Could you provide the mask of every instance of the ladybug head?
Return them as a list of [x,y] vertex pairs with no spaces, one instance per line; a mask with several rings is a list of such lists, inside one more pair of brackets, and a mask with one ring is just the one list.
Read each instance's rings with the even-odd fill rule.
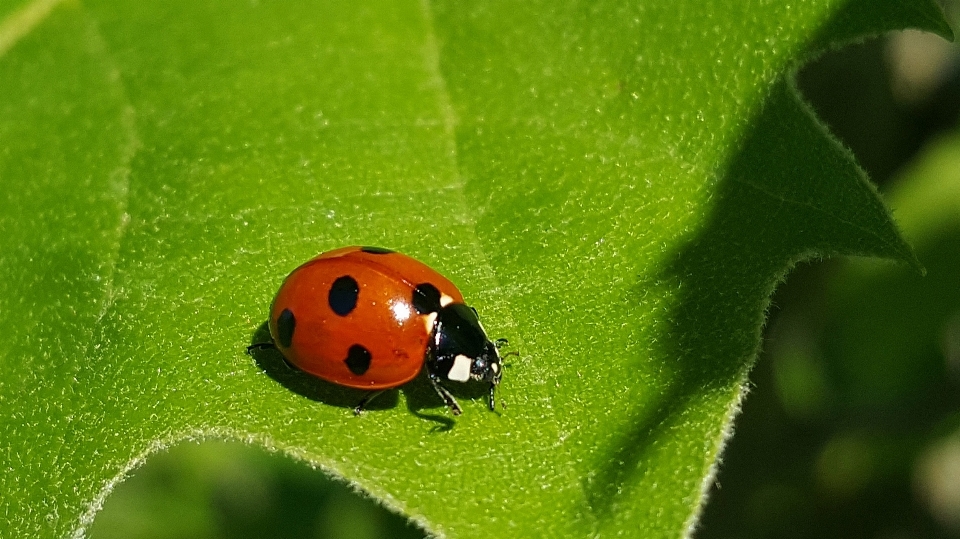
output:
[[494,410],[494,392],[502,377],[502,363],[497,344],[489,339],[480,323],[476,310],[469,306],[461,303],[452,303],[439,310],[427,362],[428,369],[444,380],[463,382],[471,380],[490,383],[489,407]]
[[470,377],[473,380],[486,382],[498,385],[502,376],[502,369],[501,358],[496,344],[487,340],[484,346],[483,352],[478,356],[473,358]]
[[474,358],[471,370],[471,379],[490,383],[488,401],[490,410],[495,411],[495,391],[501,380],[503,367],[501,358],[497,344],[487,340],[483,352],[480,357]]

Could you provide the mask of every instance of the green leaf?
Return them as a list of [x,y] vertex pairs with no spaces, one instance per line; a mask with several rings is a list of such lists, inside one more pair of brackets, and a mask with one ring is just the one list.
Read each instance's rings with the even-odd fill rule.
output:
[[[918,0],[895,12],[883,2],[787,2],[729,6],[722,2],[627,3],[383,2],[374,5],[171,2],[153,4],[92,0],[86,3],[20,2],[0,12],[0,163],[5,202],[0,209],[0,317],[8,333],[0,350],[1,441],[0,510],[6,517],[4,537],[81,535],[114,485],[152,453],[183,439],[231,438],[285,452],[344,478],[436,534],[461,537],[634,535],[671,536],[692,527],[753,359],[770,292],[793,261],[810,256],[852,253],[914,260],[883,206],[848,153],[833,142],[794,95],[788,77],[798,61],[827,44],[908,24],[948,34],[936,7]],[[279,358],[246,356],[282,276],[317,252],[349,244],[387,245],[423,260],[457,282],[494,337],[508,337],[518,353],[501,387],[507,410],[491,415],[476,391],[458,390],[466,413],[453,421],[423,382],[405,387],[360,419],[349,413],[360,395],[283,371]]]

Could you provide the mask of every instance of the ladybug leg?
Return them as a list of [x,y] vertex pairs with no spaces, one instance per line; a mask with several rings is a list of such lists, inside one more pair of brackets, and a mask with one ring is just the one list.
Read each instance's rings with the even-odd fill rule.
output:
[[508,340],[504,338],[498,338],[494,343],[497,349],[501,349],[509,344]]
[[354,412],[355,416],[360,416],[366,407],[371,401],[385,392],[387,390],[378,390],[380,391],[375,391],[369,394],[361,400],[361,402],[355,407]]
[[[255,343],[247,347],[247,353],[251,355],[254,351],[267,350],[279,350],[273,342],[263,342],[261,343]],[[285,366],[290,370],[300,372],[300,370],[295,366],[281,353],[281,357]]]
[[462,410],[452,395],[441,383],[439,378],[440,377],[433,373],[429,373],[428,379],[436,392],[450,409],[454,416],[459,416],[462,412]]
[[263,342],[259,343],[255,343],[248,346],[246,350],[249,355],[255,350],[276,349],[275,343],[271,342]]

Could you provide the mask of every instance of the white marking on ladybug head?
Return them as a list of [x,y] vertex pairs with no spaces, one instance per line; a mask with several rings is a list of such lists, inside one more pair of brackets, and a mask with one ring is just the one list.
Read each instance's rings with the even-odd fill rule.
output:
[[454,359],[454,363],[446,377],[450,380],[460,382],[467,382],[470,378],[472,360],[465,355],[459,354]]
[[443,308],[450,304],[454,302],[454,300],[451,296],[444,294],[442,294],[440,298],[440,304]]

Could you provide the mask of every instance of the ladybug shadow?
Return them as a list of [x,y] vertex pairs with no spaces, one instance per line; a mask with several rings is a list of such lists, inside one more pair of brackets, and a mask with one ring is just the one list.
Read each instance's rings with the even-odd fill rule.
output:
[[[353,410],[371,392],[338,385],[321,379],[299,370],[287,363],[279,351],[271,347],[262,349],[254,349],[249,352],[259,368],[272,379],[294,393],[316,402],[347,409],[352,416]],[[424,370],[415,379],[397,390],[393,389],[383,392],[364,406],[365,413],[395,408],[399,401],[399,390],[405,393],[408,410],[417,417],[437,423],[431,432],[443,432],[451,430],[456,424],[455,420],[446,415],[423,412],[428,409],[439,409],[446,414],[450,413],[430,384]],[[471,400],[486,396],[488,389],[481,384],[458,384],[448,388],[456,397]],[[250,345],[272,342],[267,322],[263,322],[251,337]]]
[[[408,410],[418,417],[438,423],[431,432],[445,432],[451,430],[457,422],[452,418],[452,412],[448,409],[430,383],[427,377],[426,369],[423,369],[416,378],[401,388],[406,398]],[[461,384],[444,384],[444,386],[460,401],[486,399],[489,390],[486,385],[478,383],[471,383]],[[423,413],[425,409],[436,410],[440,413]]]

